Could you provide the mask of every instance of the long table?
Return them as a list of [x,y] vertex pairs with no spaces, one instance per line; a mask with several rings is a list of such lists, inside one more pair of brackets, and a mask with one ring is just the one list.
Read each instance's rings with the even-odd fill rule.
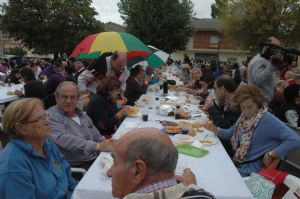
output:
[[[248,199],[253,198],[246,185],[220,142],[211,146],[206,146],[203,148],[209,150],[209,154],[201,158],[195,158],[190,156],[179,154],[178,166],[186,165],[188,167],[194,172],[197,180],[198,186],[203,188],[213,194],[216,198],[227,199]],[[112,199],[113,197],[111,193],[111,179],[105,176],[104,170],[101,165],[101,158],[111,155],[108,153],[101,153],[79,183],[75,189],[72,198],[75,199],[92,199],[96,198],[101,199]],[[140,118],[131,118],[127,117],[121,125],[113,137],[118,138],[127,133],[126,125],[129,122],[141,121],[138,127],[140,128],[145,127],[151,127],[162,128],[161,124],[156,120],[174,120],[174,117],[162,116],[157,115],[154,109],[149,109],[149,120],[146,122],[142,122]],[[213,136],[213,134],[207,130],[196,135],[202,137],[206,135]],[[173,141],[175,136],[170,136]]]
[[13,101],[19,98],[17,95],[9,95],[7,94],[9,90],[10,91],[13,92],[18,89],[19,91],[22,87],[23,89],[23,84],[19,84],[15,85],[11,85],[10,87],[8,86],[0,86],[0,104],[8,102]]

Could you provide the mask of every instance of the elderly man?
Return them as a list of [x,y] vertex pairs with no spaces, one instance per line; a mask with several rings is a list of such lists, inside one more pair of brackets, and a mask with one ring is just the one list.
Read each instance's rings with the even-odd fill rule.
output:
[[[215,197],[194,185],[186,185],[182,183],[177,184],[177,182],[174,176],[174,171],[176,167],[178,157],[178,153],[171,140],[167,135],[158,129],[154,128],[144,128],[134,130],[126,134],[114,143],[113,152],[114,163],[108,171],[108,176],[112,177],[112,193],[114,197],[127,199],[158,198],[172,199],[181,198],[201,198],[210,199]],[[189,180],[183,180],[189,183]],[[190,181],[195,183],[195,180]]]
[[113,53],[105,53],[100,57],[93,62],[89,67],[90,68],[86,70],[81,73],[78,78],[78,84],[80,92],[84,92],[83,93],[88,91],[94,94],[96,93],[96,89],[99,82],[99,80],[103,79],[106,76],[114,76],[118,77],[122,84],[121,88],[123,92],[125,92],[126,86],[126,81],[129,76],[129,73],[126,66],[127,62],[127,54],[124,52],[117,52],[117,51]]
[[[276,70],[278,70],[279,65],[282,63],[283,57],[280,53],[278,53],[274,55],[270,54],[270,46],[265,45],[262,49],[261,53],[257,54],[256,56],[252,58],[248,65],[248,73],[247,71],[248,84],[252,84],[258,86],[256,87],[260,88],[269,103],[272,99],[275,86],[274,74]],[[270,43],[271,45],[280,46],[281,46],[281,43],[277,38],[273,37],[269,37],[266,43]]]
[[68,162],[73,166],[88,169],[97,157],[99,152],[106,151],[110,151],[112,148],[112,141],[103,141],[103,137],[102,137],[90,118],[83,112],[76,108],[79,98],[79,90],[75,83],[67,81],[60,84],[55,91],[56,105],[50,108],[47,112],[52,133],[51,137],[58,146]]

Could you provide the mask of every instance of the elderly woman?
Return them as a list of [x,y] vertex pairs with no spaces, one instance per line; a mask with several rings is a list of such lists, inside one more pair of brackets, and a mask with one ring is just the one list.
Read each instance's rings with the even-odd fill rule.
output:
[[201,89],[201,85],[200,80],[203,74],[200,68],[193,68],[191,72],[190,77],[191,80],[188,82],[183,86],[170,86],[170,88],[174,88],[176,90],[181,91],[185,91],[185,92],[189,91],[191,94],[194,90],[198,90]]
[[129,106],[124,106],[119,110],[116,102],[120,95],[121,91],[121,83],[117,77],[107,77],[102,80],[99,84],[97,88],[97,94],[92,96],[87,108],[87,113],[91,118],[94,125],[100,130],[101,134],[109,138],[111,134],[115,132],[125,116],[127,115]]
[[288,127],[267,110],[267,108],[263,105],[266,104],[266,100],[260,91],[253,85],[245,85],[237,90],[232,99],[231,104],[234,108],[241,108],[242,113],[236,123],[230,129],[220,129],[212,125],[209,129],[222,139],[230,140],[234,153],[233,160],[238,170],[242,176],[247,176],[254,172],[258,172],[264,166],[268,167],[274,159],[284,157],[290,152],[300,147],[300,138]]
[[0,193],[1,199],[16,198],[28,199],[37,198],[50,199],[71,198],[72,193],[77,183],[71,176],[71,169],[69,165],[54,143],[48,139],[51,133],[48,120],[43,107],[43,103],[39,99],[33,98],[26,98],[14,102],[8,106],[4,114],[3,121],[3,126],[4,132],[10,136],[11,140],[6,146],[0,154]]

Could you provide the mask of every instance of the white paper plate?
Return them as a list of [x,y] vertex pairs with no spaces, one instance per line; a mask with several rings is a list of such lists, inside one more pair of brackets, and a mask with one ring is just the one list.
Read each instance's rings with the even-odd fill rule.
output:
[[217,138],[213,137],[206,137],[208,138],[198,140],[199,143],[205,146],[209,146],[217,144],[219,140]]
[[130,130],[138,128],[141,122],[135,121],[131,121],[133,122],[129,121],[124,123],[124,128],[128,130]]

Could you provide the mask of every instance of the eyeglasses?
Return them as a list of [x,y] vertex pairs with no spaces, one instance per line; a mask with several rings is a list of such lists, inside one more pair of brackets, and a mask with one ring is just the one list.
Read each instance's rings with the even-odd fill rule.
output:
[[70,101],[74,102],[78,99],[77,96],[71,96],[63,95],[59,95],[59,97],[65,101],[68,101],[66,100],[70,99]]
[[45,122],[48,117],[47,116],[45,112],[43,115],[34,120],[22,122],[24,124],[29,123],[33,123],[37,122],[40,123]]

